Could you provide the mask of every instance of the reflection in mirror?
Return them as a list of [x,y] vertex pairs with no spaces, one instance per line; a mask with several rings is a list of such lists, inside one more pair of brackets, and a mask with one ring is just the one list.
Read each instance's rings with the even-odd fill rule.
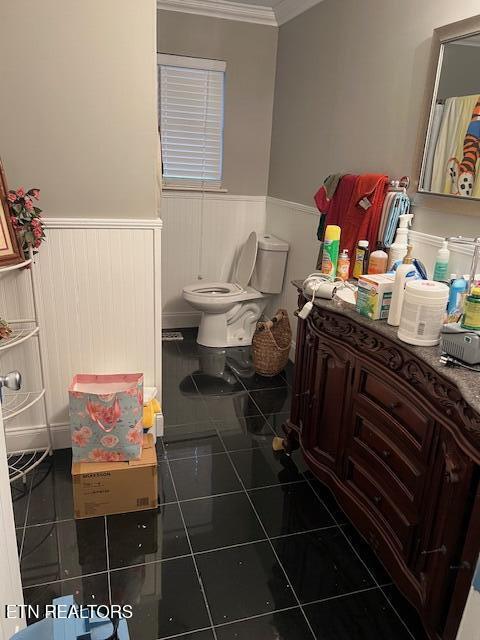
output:
[[420,184],[421,191],[460,197],[480,198],[480,180],[478,176],[480,148],[480,33],[443,43],[440,52],[436,88],[433,98],[426,144],[424,151]]

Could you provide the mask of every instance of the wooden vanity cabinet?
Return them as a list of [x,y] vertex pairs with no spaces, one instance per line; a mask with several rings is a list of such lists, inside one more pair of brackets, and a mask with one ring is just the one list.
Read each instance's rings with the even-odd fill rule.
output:
[[[290,419],[284,427],[289,447],[300,446],[313,473],[332,490],[347,515],[369,543],[400,589],[419,612],[431,639],[454,640],[468,592],[480,546],[479,527],[479,497],[480,418],[464,400],[456,387],[400,342],[376,332],[373,323],[366,325],[326,305],[315,307],[307,320],[298,320],[294,390]],[[300,294],[300,307],[305,302]]]

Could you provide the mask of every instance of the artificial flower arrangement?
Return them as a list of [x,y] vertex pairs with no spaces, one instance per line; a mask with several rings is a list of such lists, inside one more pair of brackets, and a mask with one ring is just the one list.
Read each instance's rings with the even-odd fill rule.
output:
[[12,333],[12,331],[7,322],[1,318],[0,319],[0,340],[4,338],[9,338]]
[[40,191],[38,188],[32,188],[26,192],[24,188],[20,187],[17,191],[10,190],[7,197],[10,207],[10,213],[13,226],[19,237],[22,248],[26,259],[29,259],[29,249],[33,247],[35,255],[42,242],[45,238],[44,228],[41,214],[42,210],[34,205],[34,200],[39,201]]

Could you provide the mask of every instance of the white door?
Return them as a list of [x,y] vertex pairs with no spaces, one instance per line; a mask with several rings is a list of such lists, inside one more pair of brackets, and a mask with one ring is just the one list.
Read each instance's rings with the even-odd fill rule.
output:
[[0,403],[0,538],[1,542],[0,565],[0,640],[9,640],[13,634],[25,626],[24,619],[6,619],[5,614],[5,604],[23,605],[22,589],[16,539],[14,518],[9,479],[6,444],[2,415],[1,402]]

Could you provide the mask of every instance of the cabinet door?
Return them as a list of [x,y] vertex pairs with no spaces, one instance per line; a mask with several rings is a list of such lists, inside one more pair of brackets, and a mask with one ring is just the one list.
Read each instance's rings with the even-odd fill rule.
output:
[[438,632],[442,631],[458,572],[472,570],[462,556],[467,525],[464,517],[470,513],[475,495],[475,465],[459,448],[450,434],[440,426],[438,432],[436,454],[429,485],[428,497],[425,501],[425,515],[413,569],[419,579],[422,589],[425,609],[432,625]]
[[305,423],[310,413],[311,400],[314,395],[318,344],[319,340],[318,336],[305,320],[299,319],[298,323],[295,362],[295,372],[290,420],[299,430],[302,434]]
[[339,473],[342,465],[339,456],[344,433],[344,422],[350,396],[351,380],[353,369],[353,359],[347,350],[327,338],[320,337],[317,341],[315,364],[314,392],[310,399],[308,414],[302,434],[302,442],[304,449],[308,450],[320,463]]

